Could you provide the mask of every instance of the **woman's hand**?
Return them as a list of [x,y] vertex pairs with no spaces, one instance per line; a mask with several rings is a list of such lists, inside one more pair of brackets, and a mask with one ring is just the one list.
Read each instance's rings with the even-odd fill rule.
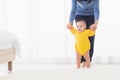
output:
[[68,30],[69,29],[72,29],[72,23],[69,22],[67,25]]
[[97,28],[97,25],[96,24],[92,24],[90,27],[90,30],[91,28],[94,32]]
[[96,22],[90,26],[90,30],[91,28],[94,32],[97,28],[98,21],[94,21]]

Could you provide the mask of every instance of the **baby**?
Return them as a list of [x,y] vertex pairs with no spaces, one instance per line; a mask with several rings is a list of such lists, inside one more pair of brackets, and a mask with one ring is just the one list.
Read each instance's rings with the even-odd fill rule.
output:
[[85,20],[82,19],[76,22],[76,24],[77,28],[75,30],[74,26],[67,26],[67,27],[71,32],[74,36],[75,34],[75,43],[76,57],[77,68],[80,68],[81,57],[83,56],[85,59],[86,61],[86,65],[88,69],[90,66],[90,59],[89,55],[90,43],[89,38],[88,40],[89,37],[94,35],[95,33],[96,32],[90,29],[86,29],[86,24]]

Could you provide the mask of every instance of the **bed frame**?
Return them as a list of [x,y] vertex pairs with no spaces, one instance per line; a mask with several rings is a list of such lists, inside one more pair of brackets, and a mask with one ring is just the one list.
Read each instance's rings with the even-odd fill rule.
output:
[[15,60],[15,56],[16,52],[15,53],[15,48],[10,48],[8,49],[0,50],[0,63],[8,63],[8,69],[10,73],[12,70],[12,61]]

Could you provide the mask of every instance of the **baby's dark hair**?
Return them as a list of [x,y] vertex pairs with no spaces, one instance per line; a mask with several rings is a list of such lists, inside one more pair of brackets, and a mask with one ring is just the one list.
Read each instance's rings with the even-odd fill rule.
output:
[[78,27],[77,24],[77,22],[84,22],[86,25],[86,21],[82,18],[78,18],[80,19],[76,19],[76,27]]
[[82,18],[74,20],[76,21],[76,23],[80,21],[82,21],[86,23],[86,21]]

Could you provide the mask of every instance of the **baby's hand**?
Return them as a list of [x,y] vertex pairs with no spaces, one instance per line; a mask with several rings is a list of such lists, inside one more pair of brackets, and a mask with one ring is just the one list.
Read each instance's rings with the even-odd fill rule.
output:
[[71,23],[68,23],[67,26],[68,29],[72,29],[73,27]]

